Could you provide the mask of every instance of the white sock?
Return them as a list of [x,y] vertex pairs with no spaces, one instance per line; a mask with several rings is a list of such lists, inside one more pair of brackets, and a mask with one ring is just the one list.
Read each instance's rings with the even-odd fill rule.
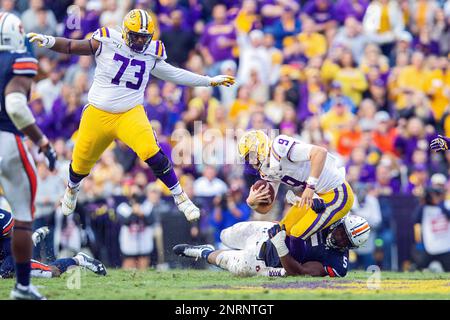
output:
[[77,183],[71,181],[69,177],[69,179],[68,184],[69,188],[74,189],[74,188],[78,188],[79,187],[81,182],[77,182]]
[[179,182],[175,185],[175,186],[170,189],[172,195],[175,196],[176,196],[182,193],[183,191]]

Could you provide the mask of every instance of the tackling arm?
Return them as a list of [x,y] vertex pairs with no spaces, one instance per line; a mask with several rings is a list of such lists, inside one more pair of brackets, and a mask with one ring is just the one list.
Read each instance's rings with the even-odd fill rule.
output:
[[281,264],[286,271],[287,276],[308,275],[316,277],[321,277],[328,276],[324,269],[322,263],[315,261],[307,262],[302,264],[295,260],[291,255],[287,254],[286,256],[280,257]]
[[270,240],[276,249],[282,265],[285,270],[287,275],[295,276],[296,275],[301,275],[320,276],[322,277],[327,275],[323,267],[322,263],[315,261],[307,262],[302,264],[297,261],[289,254],[289,250],[285,243],[286,237],[286,231],[284,225],[281,227],[278,223],[268,230],[268,233]]

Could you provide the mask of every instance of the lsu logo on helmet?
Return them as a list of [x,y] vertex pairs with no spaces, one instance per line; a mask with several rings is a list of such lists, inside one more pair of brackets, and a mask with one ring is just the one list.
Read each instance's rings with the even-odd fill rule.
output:
[[265,161],[269,154],[270,148],[270,142],[269,138],[263,131],[259,130],[252,130],[246,132],[241,138],[238,144],[238,148],[239,156],[251,165],[255,165],[260,166]]

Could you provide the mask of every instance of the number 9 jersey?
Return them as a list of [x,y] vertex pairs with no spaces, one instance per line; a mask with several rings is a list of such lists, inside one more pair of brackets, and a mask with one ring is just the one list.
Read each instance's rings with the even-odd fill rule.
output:
[[165,60],[167,56],[162,42],[158,40],[152,41],[146,50],[142,53],[138,53],[130,49],[125,43],[120,32],[112,28],[103,27],[95,31],[92,36],[92,39],[99,41],[100,45],[95,53],[96,67],[93,84],[88,95],[88,102],[97,108],[104,111],[112,113],[122,113],[127,111],[138,105],[142,105],[144,98],[144,92],[152,70],[155,67],[157,60]]

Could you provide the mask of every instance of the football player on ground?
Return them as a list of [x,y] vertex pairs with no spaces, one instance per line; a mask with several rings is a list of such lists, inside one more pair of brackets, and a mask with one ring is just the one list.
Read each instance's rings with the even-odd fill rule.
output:
[[370,231],[370,227],[364,218],[353,215],[347,215],[346,217],[326,228],[316,233],[307,240],[286,235],[286,230],[276,223],[257,221],[239,223],[222,231],[221,236],[221,242],[232,250],[214,250],[213,245],[203,245],[195,246],[184,244],[176,245],[172,250],[178,255],[197,259],[202,258],[213,264],[240,276],[249,276],[258,275],[275,277],[276,276],[289,276],[306,275],[320,277],[326,276],[335,277],[343,277],[347,274],[349,249],[353,249],[361,246],[367,241]]
[[[100,261],[92,258],[84,253],[80,252],[72,258],[68,258],[58,259],[48,265],[35,260],[31,259],[31,276],[45,278],[59,277],[62,273],[66,272],[69,267],[74,266],[81,266],[99,275],[106,275],[106,268]],[[10,235],[14,225],[14,219],[11,213],[5,210],[0,209],[0,278],[11,278],[14,274],[14,260],[11,254],[11,239]],[[49,231],[48,227],[42,227],[35,231],[32,236],[33,245],[35,246],[45,238]]]
[[129,12],[124,19],[121,32],[111,28],[104,27],[95,31],[90,39],[75,40],[32,33],[27,34],[31,42],[36,42],[40,46],[65,54],[94,55],[96,63],[94,82],[88,94],[88,103],[85,107],[80,124],[69,172],[69,183],[62,201],[62,212],[67,215],[71,214],[74,210],[81,180],[88,175],[103,152],[115,139],[119,139],[135,151],[140,158],[148,164],[158,178],[170,189],[176,204],[189,221],[197,220],[201,213],[182,189],[169,159],[160,148],[143,107],[144,91],[151,75],[166,81],[188,86],[231,86],[235,80],[232,76],[221,75],[211,78],[174,67],[164,61],[167,57],[163,42],[153,39],[155,27],[151,17],[145,10],[135,9]]
[[50,170],[54,170],[56,159],[56,154],[47,138],[35,123],[35,119],[27,104],[33,77],[37,74],[38,66],[38,61],[25,50],[25,36],[21,20],[16,16],[7,12],[0,12],[0,23],[1,27],[0,40],[0,182],[6,198],[15,215],[15,225],[12,238],[12,252],[15,262],[16,284],[10,295],[15,299],[43,299],[39,292],[30,282],[30,259],[32,255],[32,223],[34,212],[34,202],[37,184],[36,169],[32,158],[23,141],[25,135],[29,138],[47,158]]
[[[345,180],[345,169],[337,167],[337,159],[322,147],[305,143],[285,135],[279,135],[271,141],[267,135],[261,130],[252,130],[245,133],[241,138],[238,144],[238,151],[241,158],[258,170],[261,177],[272,185],[276,193],[281,182],[292,189],[288,191],[286,198],[293,205],[279,224],[285,226],[287,234],[306,240],[314,234],[336,222],[345,216],[353,206],[354,198],[353,192],[350,186]],[[262,211],[258,206],[267,204],[269,186],[255,190],[251,188],[247,201],[248,205],[261,213],[267,213],[274,204],[266,205]]]

